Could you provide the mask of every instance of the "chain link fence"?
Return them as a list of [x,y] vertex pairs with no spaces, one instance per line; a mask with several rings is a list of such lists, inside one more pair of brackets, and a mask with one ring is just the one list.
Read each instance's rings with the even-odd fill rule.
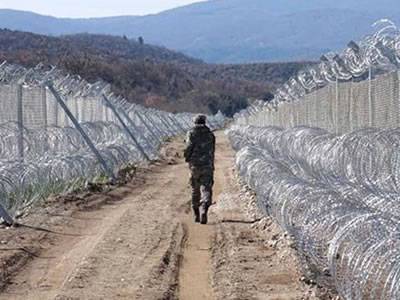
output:
[[[40,65],[30,69],[4,62],[0,66],[0,214],[7,223],[12,223],[12,216],[18,210],[22,210],[52,194],[72,191],[92,181],[107,180],[115,180],[117,172],[128,165],[143,161],[156,159],[159,148],[166,138],[182,134],[191,128],[193,115],[188,113],[173,114],[133,104],[111,93],[109,85],[103,82],[89,83],[77,76],[66,75],[56,68],[47,69]],[[207,119],[212,129],[220,128],[224,123],[225,117],[220,113]]]

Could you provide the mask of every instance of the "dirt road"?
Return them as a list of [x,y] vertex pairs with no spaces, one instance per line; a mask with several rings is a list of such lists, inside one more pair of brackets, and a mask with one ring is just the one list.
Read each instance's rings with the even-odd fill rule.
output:
[[[243,190],[235,177],[233,169],[233,153],[223,133],[218,133],[217,140],[215,198],[217,204],[212,206],[209,225],[193,224],[190,209],[190,192],[188,184],[189,175],[185,164],[178,154],[183,150],[183,144],[180,140],[170,143],[165,150],[172,159],[155,164],[139,174],[135,181],[111,191],[81,199],[86,204],[57,203],[57,209],[46,209],[46,213],[24,219],[24,223],[43,221],[38,225],[53,232],[38,233],[26,228],[0,229],[1,244],[5,247],[2,252],[4,286],[0,299],[228,299],[312,299],[314,291],[300,282],[294,256],[277,227],[257,214],[251,194]],[[4,262],[9,258],[14,259],[15,265]],[[26,258],[21,260],[22,251]]]

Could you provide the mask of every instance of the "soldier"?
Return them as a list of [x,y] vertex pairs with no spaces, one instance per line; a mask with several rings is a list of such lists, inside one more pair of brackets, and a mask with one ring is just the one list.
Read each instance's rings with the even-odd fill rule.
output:
[[206,116],[200,115],[194,119],[195,127],[190,131],[188,133],[186,141],[187,146],[184,152],[185,160],[189,165],[191,173],[192,199],[192,206],[195,218],[195,222],[199,222],[202,224],[207,224],[207,215],[209,206],[212,204],[212,189],[213,183],[214,163],[215,141],[215,136],[206,125]]

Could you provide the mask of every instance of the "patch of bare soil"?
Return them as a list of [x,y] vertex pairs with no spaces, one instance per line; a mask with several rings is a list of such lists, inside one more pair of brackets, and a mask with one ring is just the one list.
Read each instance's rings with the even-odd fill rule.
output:
[[80,218],[78,213],[98,208],[108,203],[109,201],[114,202],[121,200],[133,188],[143,183],[145,179],[144,175],[149,171],[144,169],[137,170],[131,167],[128,174],[121,176],[121,180],[129,180],[129,185],[118,190],[118,195],[110,193],[117,187],[113,187],[106,184],[100,185],[90,185],[83,191],[77,191],[67,195],[61,196],[52,196],[39,205],[30,209],[28,216],[22,216],[17,220],[18,224],[14,227],[0,226],[0,292],[8,285],[12,276],[28,263],[31,259],[44,259],[40,254],[43,250],[61,237],[76,237],[80,233],[74,233],[69,231],[69,226],[79,221],[86,220]]
[[[173,299],[178,291],[178,274],[185,233],[183,225],[176,216],[182,213],[177,208],[188,200],[182,200],[187,194],[187,184],[180,185],[172,190],[172,185],[185,177],[176,168],[175,158],[179,158],[178,151],[170,144],[167,151],[175,154],[136,171],[130,182],[120,187],[102,186],[91,186],[84,192],[50,198],[42,205],[31,210],[29,215],[19,220],[20,226],[10,228],[4,227],[0,229],[0,253],[1,299],[111,299],[115,298],[136,299]],[[178,196],[180,201],[174,202]]]
[[273,220],[265,216],[257,206],[255,196],[238,178],[233,168],[226,168],[224,175],[225,182],[224,191],[219,197],[212,211],[217,220],[212,248],[212,281],[216,299],[238,299],[289,300],[333,299],[326,291],[314,285],[310,284],[300,272],[299,263],[292,242]]
[[90,190],[65,196],[53,197],[41,206],[34,209],[19,222],[27,226],[13,228],[0,228],[0,270],[1,288],[0,299],[181,299],[185,300],[208,299],[312,299],[318,297],[316,288],[310,287],[301,282],[296,260],[288,242],[278,228],[269,220],[261,218],[254,207],[254,197],[241,187],[234,175],[234,155],[225,136],[219,131],[217,139],[216,167],[214,192],[216,203],[211,208],[209,225],[193,224],[190,208],[189,172],[182,158],[183,143],[182,139],[173,140],[162,150],[163,158],[147,167],[136,170],[128,169],[124,171],[131,179],[121,186],[91,186]]

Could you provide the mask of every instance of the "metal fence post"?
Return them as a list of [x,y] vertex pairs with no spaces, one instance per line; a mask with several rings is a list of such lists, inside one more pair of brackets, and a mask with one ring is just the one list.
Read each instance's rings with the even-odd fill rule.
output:
[[165,135],[159,127],[157,123],[152,116],[148,116],[146,110],[145,112],[144,110],[143,115],[149,122],[150,123],[151,123],[158,133],[159,135],[159,139],[161,140]]
[[160,114],[157,113],[154,115],[158,116],[158,117],[167,131],[172,135],[170,136],[174,136],[175,135],[175,131],[174,133],[170,128],[170,124],[168,124],[164,118],[164,116]]
[[165,117],[164,115],[165,120],[171,129],[173,133],[173,135],[179,134],[177,133],[180,131],[179,128],[177,128],[175,123],[173,121],[169,114],[168,113]]
[[96,157],[109,177],[114,180],[116,179],[113,170],[109,167],[107,163],[96,148],[90,138],[82,128],[65,103],[59,94],[55,89],[51,83],[47,83],[47,86],[55,98],[58,103],[62,108],[76,128],[80,133],[88,146]]
[[54,124],[55,126],[59,126],[59,105],[58,101],[55,102],[54,111]]
[[339,91],[339,81],[337,77],[336,80],[336,87],[335,85],[336,93],[336,101],[334,111],[335,132],[337,133],[341,133],[339,131],[339,96],[340,98]]
[[349,104],[349,130],[352,131],[354,130],[353,117],[354,112],[353,109],[353,101],[354,103],[353,96],[353,79],[351,79],[350,83],[350,87]]
[[[113,112],[115,116],[119,121],[127,133],[133,141],[135,145],[139,151],[145,158],[146,160],[150,161],[149,157],[142,146],[140,144],[136,138],[127,126],[118,113],[116,108],[114,106],[104,94],[102,96],[107,105]],[[133,128],[138,132],[137,128],[134,125],[132,121],[127,114],[123,111],[121,111],[124,116],[128,121]]]
[[170,117],[168,116],[170,115],[165,115],[167,116],[163,116],[163,117],[165,121],[167,125],[168,123],[168,128],[170,129],[173,134],[171,135],[176,135],[179,130],[178,131],[174,123],[172,122]]
[[12,225],[14,224],[14,220],[13,219],[4,208],[0,203],[0,217],[4,220],[7,225]]
[[187,127],[187,128],[191,128],[193,126],[192,121],[191,119],[189,122],[188,118],[184,118],[182,119],[185,124]]
[[17,87],[17,114],[18,134],[18,154],[20,161],[24,162],[24,131],[23,110],[23,89],[22,84],[18,84]]
[[394,97],[394,112],[395,114],[394,119],[392,123],[392,128],[400,126],[399,124],[400,122],[400,86],[399,75],[399,71],[395,71],[393,75],[394,89],[393,93]]
[[79,121],[81,120],[81,114],[79,110],[79,107],[78,100],[75,96],[74,101],[74,106],[76,119]]
[[169,116],[169,119],[175,124],[178,129],[178,131],[186,132],[185,131],[185,129],[180,125],[182,124],[179,124],[177,120],[171,116]]
[[47,100],[46,89],[47,88],[43,87],[41,89],[41,102],[42,108],[43,124],[43,128],[46,129],[47,129],[48,125],[47,106]]
[[368,83],[368,101],[369,119],[369,126],[372,127],[373,125],[373,108],[372,89],[372,67],[370,66],[369,65]]
[[142,117],[138,112],[136,109],[134,112],[134,114],[137,116],[141,123],[142,123],[152,136],[157,144],[157,146],[159,145],[159,141],[157,136],[152,130],[150,126],[146,123]]
[[42,124],[45,135],[45,145],[44,145],[46,152],[48,149],[48,131],[47,133],[48,125],[47,104],[47,94],[46,87],[44,86],[42,87],[41,88],[41,99],[42,113],[41,111],[43,118],[43,124]]

